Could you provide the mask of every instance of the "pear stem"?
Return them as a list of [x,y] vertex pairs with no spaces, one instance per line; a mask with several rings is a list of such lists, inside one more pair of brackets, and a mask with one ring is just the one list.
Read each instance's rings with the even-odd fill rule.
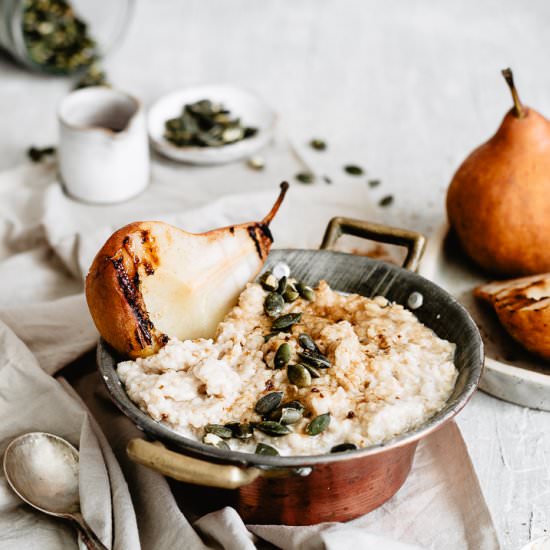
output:
[[508,68],[501,71],[510,89],[514,103],[514,109],[513,107],[514,115],[518,118],[525,118],[525,110],[521,102],[516,88],[514,82],[512,70]]
[[281,191],[276,201],[268,214],[263,218],[262,223],[268,226],[273,219],[279,209],[279,208],[282,203],[287,191],[289,187],[289,183],[285,181],[280,184]]

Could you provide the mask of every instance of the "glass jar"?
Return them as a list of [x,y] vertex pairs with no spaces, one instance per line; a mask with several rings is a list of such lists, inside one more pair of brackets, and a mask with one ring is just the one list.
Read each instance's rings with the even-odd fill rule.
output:
[[[86,33],[95,41],[94,56],[91,61],[104,57],[114,49],[120,42],[130,22],[136,0],[62,0],[62,3],[70,4],[77,18],[86,23]],[[10,53],[12,57],[20,63],[33,70],[53,74],[72,74],[84,69],[86,65],[79,65],[73,68],[64,68],[46,63],[38,63],[30,54],[28,37],[24,29],[24,16],[30,5],[38,5],[47,6],[56,2],[49,0],[38,1],[34,0],[0,0],[0,46]]]

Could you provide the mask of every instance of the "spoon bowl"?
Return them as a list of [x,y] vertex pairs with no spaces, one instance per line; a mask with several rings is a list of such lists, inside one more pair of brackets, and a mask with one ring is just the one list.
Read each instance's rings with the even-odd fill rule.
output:
[[20,436],[10,442],[4,454],[3,466],[6,479],[13,490],[22,500],[31,506],[47,514],[73,521],[81,533],[83,541],[90,550],[107,550],[87,524],[81,514],[79,492],[79,454],[76,448],[59,436],[42,432],[31,432]]

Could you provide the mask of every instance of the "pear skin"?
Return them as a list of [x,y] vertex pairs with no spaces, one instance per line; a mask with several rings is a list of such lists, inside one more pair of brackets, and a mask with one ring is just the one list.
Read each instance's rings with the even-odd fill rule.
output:
[[219,323],[236,301],[246,284],[256,276],[265,262],[273,240],[268,226],[278,210],[289,184],[283,182],[279,196],[268,215],[261,221],[220,228],[201,234],[193,234],[166,223],[155,221],[131,223],[115,232],[107,241],[95,257],[86,279],[86,298],[91,315],[100,334],[119,353],[132,358],[143,357],[156,353],[170,338],[187,339],[213,337]]
[[449,221],[467,255],[486,271],[502,276],[526,275],[550,271],[550,248],[547,243],[550,230],[550,122],[536,111],[522,105],[517,94],[510,69],[503,72],[512,92],[515,105],[505,116],[498,130],[492,138],[472,152],[455,173],[447,193],[447,210]]

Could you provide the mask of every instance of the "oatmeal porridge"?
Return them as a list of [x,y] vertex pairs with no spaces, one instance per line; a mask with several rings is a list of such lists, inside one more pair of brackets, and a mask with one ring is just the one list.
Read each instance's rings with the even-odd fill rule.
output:
[[155,355],[118,364],[117,371],[130,398],[151,417],[183,435],[218,447],[260,454],[307,455],[349,450],[386,441],[421,424],[441,409],[452,392],[458,374],[453,362],[455,345],[438,337],[408,310],[381,297],[371,299],[356,295],[344,295],[332,289],[322,280],[315,291],[290,279],[282,285],[264,278],[263,283],[250,283],[219,327],[215,338],[180,341],[172,339]]

